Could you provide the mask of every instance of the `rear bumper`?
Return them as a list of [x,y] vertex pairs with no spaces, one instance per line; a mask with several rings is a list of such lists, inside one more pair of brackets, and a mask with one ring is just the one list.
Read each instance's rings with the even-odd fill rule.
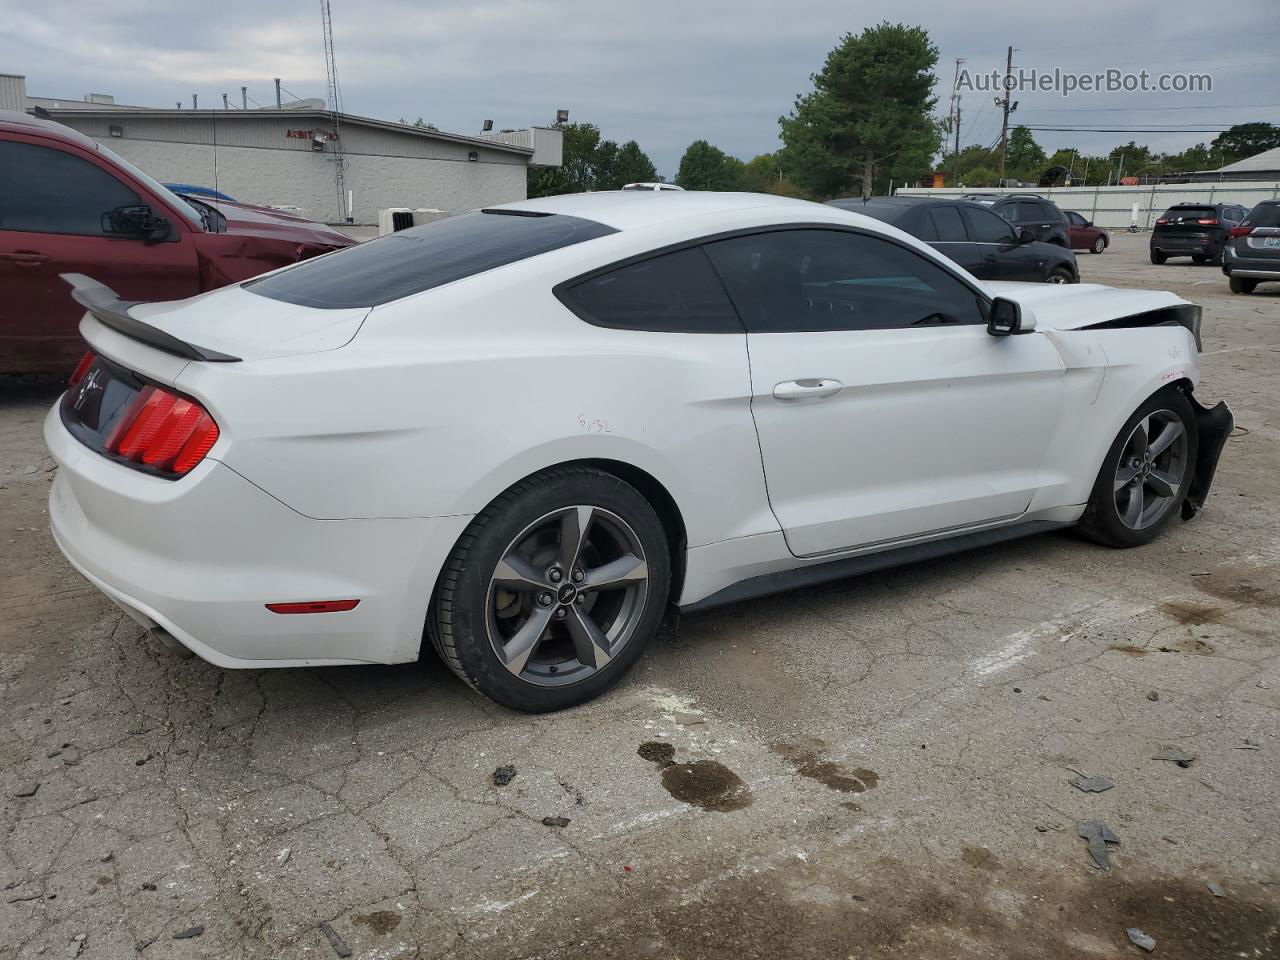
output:
[[1202,255],[1212,257],[1217,256],[1224,248],[1224,238],[1197,238],[1153,237],[1150,242],[1151,249],[1169,256],[1183,256]]
[[1233,246],[1228,246],[1224,254],[1223,273],[1227,275],[1262,280],[1280,280],[1280,258],[1243,257],[1238,254]]
[[[219,462],[206,460],[179,482],[149,476],[110,461],[78,443],[62,424],[56,406],[45,420],[45,439],[60,468],[50,493],[49,510],[54,539],[76,570],[148,629],[160,628],[206,661],[228,668],[403,662],[418,657],[427,607],[437,572],[469,518],[318,521],[300,515]],[[359,598],[359,605],[349,612],[296,615],[272,614],[266,603]]]
[[1225,402],[1220,402],[1212,408],[1205,408],[1188,389],[1185,394],[1191,402],[1195,413],[1198,431],[1198,452],[1192,480],[1182,506],[1182,519],[1190,519],[1200,511],[1208,495],[1221,453],[1229,436],[1234,428],[1234,416]]

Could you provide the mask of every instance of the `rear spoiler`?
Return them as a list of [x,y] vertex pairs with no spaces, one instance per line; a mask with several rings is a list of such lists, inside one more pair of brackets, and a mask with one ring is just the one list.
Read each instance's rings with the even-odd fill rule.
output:
[[129,310],[143,301],[123,301],[107,286],[85,275],[76,273],[64,273],[59,276],[72,287],[71,297],[104,325],[132,339],[149,345],[170,354],[189,359],[208,362],[242,362],[240,358],[189,343],[130,315]]

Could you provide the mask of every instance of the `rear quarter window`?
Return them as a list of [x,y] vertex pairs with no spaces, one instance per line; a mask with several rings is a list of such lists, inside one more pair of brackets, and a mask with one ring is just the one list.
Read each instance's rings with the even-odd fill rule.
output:
[[743,328],[734,307],[702,248],[688,248],[625,265],[558,286],[555,295],[580,318],[595,325],[615,328],[661,332],[702,333],[743,333]]
[[377,306],[533,256],[617,232],[614,228],[590,220],[568,216],[494,210],[472,212],[401,231],[312,260],[306,261],[286,270],[243,284],[245,289],[271,299],[321,309],[338,309]]

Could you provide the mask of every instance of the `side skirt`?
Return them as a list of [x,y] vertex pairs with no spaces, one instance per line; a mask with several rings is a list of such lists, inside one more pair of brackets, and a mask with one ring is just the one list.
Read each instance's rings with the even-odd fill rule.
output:
[[740,581],[702,599],[680,608],[682,613],[698,612],[709,608],[903,565],[936,558],[967,550],[1072,526],[1075,523],[1041,520],[1033,520],[897,548],[783,570]]

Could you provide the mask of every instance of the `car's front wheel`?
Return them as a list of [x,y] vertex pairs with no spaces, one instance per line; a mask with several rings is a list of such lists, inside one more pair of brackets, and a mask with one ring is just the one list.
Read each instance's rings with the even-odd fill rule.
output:
[[1103,253],[1107,245],[1106,239],[1101,236],[1096,238],[1091,247],[1091,252],[1094,254],[1099,254]]
[[610,474],[584,466],[547,470],[512,487],[477,516],[460,539],[441,574],[427,626],[432,643],[446,664],[473,688],[504,706],[529,712],[555,711],[588,700],[612,685],[634,663],[659,626],[668,597],[671,565],[665,531],[653,507],[635,488]]
[[1053,269],[1046,278],[1046,282],[1054,284],[1068,284],[1074,282],[1074,275],[1070,269],[1064,266],[1060,266]]
[[1179,512],[1191,480],[1199,446],[1194,412],[1188,399],[1175,388],[1166,388],[1144,402],[1124,425],[1106,455],[1080,525],[1083,532],[1096,541],[1112,547],[1132,547],[1150,543]]

